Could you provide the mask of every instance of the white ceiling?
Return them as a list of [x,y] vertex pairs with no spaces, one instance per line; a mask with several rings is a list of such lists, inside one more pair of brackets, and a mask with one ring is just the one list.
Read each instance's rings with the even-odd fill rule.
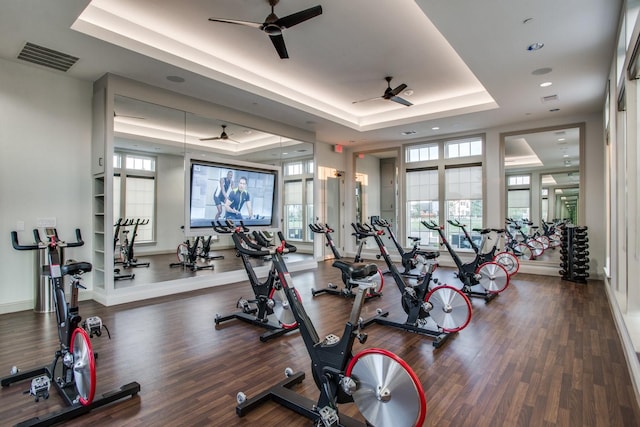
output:
[[[283,32],[290,59],[279,59],[267,35],[254,28],[207,21],[211,17],[262,22],[271,10],[266,0],[68,0],[62,1],[14,0],[0,4],[0,56],[13,61],[27,41],[81,58],[66,74],[92,82],[109,72],[315,132],[317,140],[348,145],[363,145],[370,142],[415,140],[441,134],[467,131],[551,117],[599,111],[603,104],[609,65],[613,57],[621,0],[539,0],[532,2],[505,0],[332,0],[282,0],[274,9],[279,18],[319,4],[324,13]],[[404,82],[413,93],[400,95],[415,104],[409,107],[383,100],[352,104],[357,100],[380,96],[386,87],[385,76],[393,76],[392,88]],[[535,42],[545,43],[541,50],[530,52],[526,47]],[[167,80],[166,76],[183,76],[183,84]],[[550,73],[536,76],[533,71],[550,67]],[[539,83],[550,81],[554,85],[541,89]],[[542,98],[556,95],[558,100],[543,102]],[[402,131],[415,131],[413,135],[403,136]]]

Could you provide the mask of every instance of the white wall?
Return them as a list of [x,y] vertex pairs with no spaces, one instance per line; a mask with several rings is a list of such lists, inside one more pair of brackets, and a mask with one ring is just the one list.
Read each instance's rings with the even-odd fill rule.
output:
[[[18,233],[22,242],[33,243],[31,230],[36,227],[38,218],[56,218],[58,231],[62,239],[74,240],[74,228],[80,228],[86,243],[84,247],[67,250],[66,257],[81,260],[91,260],[91,182],[90,167],[92,83],[69,78],[62,73],[0,59],[0,248],[0,269],[2,276],[0,283],[0,313],[32,308],[34,285],[34,252],[19,252],[13,249],[10,242],[10,232],[16,230],[19,222],[23,220],[25,231]],[[85,283],[91,285],[91,274],[86,274]]]

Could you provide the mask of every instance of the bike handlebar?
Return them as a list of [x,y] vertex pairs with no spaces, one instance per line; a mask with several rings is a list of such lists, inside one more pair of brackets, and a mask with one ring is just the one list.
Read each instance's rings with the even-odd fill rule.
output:
[[309,224],[310,229],[315,233],[322,233],[324,234],[333,232],[334,230],[326,224],[312,223],[314,224]]
[[264,247],[253,242],[240,230],[236,229],[232,236],[236,249],[239,252],[246,255],[254,257],[259,257],[273,255],[276,253],[292,253],[297,251],[296,247],[286,242],[281,232],[278,232],[281,242],[280,246]]
[[378,217],[374,219],[373,218],[372,223],[373,225],[387,228],[391,227],[391,225],[388,220]]
[[[14,249],[19,250],[32,250],[43,249],[47,247],[47,244],[42,241],[38,229],[33,229],[34,238],[36,243],[31,245],[21,245],[18,239],[18,235],[16,231],[11,232],[12,245]],[[55,232],[55,238],[53,242],[56,246],[61,247],[78,247],[84,245],[82,238],[80,228],[75,229],[76,238],[76,242],[67,243],[59,240],[57,236],[57,232]]]
[[357,223],[352,223],[352,227],[353,227],[355,231],[357,236],[366,237],[379,236],[385,233],[381,230],[377,230],[373,228],[367,224]]
[[443,226],[441,226],[432,221],[428,221],[424,220],[420,222],[427,228],[431,230],[441,230],[445,227]]
[[461,228],[465,227],[465,224],[460,223],[458,220],[454,220],[450,219],[446,221],[450,224],[450,225]]

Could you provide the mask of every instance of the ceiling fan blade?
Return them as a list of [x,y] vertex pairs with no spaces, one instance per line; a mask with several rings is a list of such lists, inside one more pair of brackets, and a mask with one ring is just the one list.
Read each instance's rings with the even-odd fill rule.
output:
[[273,44],[281,59],[285,59],[289,58],[283,36],[280,34],[278,35],[270,35],[269,37],[271,40]]
[[319,5],[287,16],[278,19],[274,24],[282,28],[290,28],[300,23],[315,17],[322,14],[322,7]]
[[403,91],[407,88],[407,85],[403,83],[391,91],[390,93],[392,97],[397,95]]
[[218,137],[210,137],[206,138],[201,138],[198,140],[202,141],[206,141],[219,140],[222,138]]
[[352,104],[367,102],[376,100],[383,99],[383,97],[377,96],[378,97],[369,98],[356,101],[353,101]]
[[394,97],[389,98],[389,100],[406,106],[408,107],[413,105],[412,103],[402,98],[397,96],[392,96]]
[[227,19],[217,18],[210,18],[207,20],[214,22],[219,22],[239,25],[246,26],[254,28],[262,29],[263,25],[264,24],[260,23],[245,21]]

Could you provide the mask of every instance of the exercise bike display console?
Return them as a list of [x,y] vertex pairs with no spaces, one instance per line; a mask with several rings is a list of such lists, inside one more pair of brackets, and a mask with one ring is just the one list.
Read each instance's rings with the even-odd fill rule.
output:
[[[240,391],[237,396],[236,414],[241,417],[267,401],[274,401],[310,419],[318,426],[342,426],[346,427],[383,426],[422,426],[426,413],[426,398],[421,384],[413,370],[400,358],[387,350],[372,348],[364,350],[352,356],[352,348],[356,338],[363,345],[368,337],[360,330],[360,315],[366,291],[365,286],[358,287],[350,317],[341,337],[331,334],[321,339],[298,297],[290,274],[284,262],[283,255],[296,250],[294,246],[287,244],[280,232],[281,245],[272,247],[262,247],[251,241],[239,227],[232,236],[237,251],[252,257],[270,256],[274,265],[311,360],[312,375],[320,393],[316,402],[293,391],[292,387],[301,382],[305,376],[304,372],[293,373],[289,368],[284,372],[287,378],[250,399]],[[338,404],[354,402],[366,423],[339,413]]]
[[[140,390],[140,385],[134,381],[95,399],[96,382],[95,357],[90,341],[89,334],[99,336],[104,326],[98,317],[90,317],[83,324],[78,313],[78,288],[82,288],[80,277],[83,273],[91,271],[92,265],[87,262],[73,262],[61,265],[60,249],[66,247],[77,247],[83,245],[80,230],[76,229],[76,242],[68,243],[59,240],[55,229],[47,229],[47,243],[42,242],[38,230],[34,230],[35,244],[29,245],[20,245],[16,231],[11,232],[12,244],[16,250],[46,250],[49,263],[42,271],[49,276],[56,316],[59,341],[59,346],[50,365],[24,371],[13,367],[10,376],[0,379],[1,386],[6,387],[31,378],[31,385],[25,393],[33,396],[36,402],[49,397],[49,388],[53,385],[67,406],[56,412],[32,418],[18,424],[20,426],[44,426],[70,420],[98,408],[129,396],[135,396]],[[72,301],[68,303],[65,296],[64,281],[65,274],[74,277],[71,285]]]

